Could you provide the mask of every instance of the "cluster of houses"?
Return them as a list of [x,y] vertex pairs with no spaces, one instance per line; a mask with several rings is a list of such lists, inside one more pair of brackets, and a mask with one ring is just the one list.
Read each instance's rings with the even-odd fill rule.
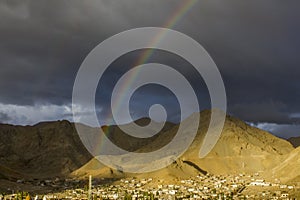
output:
[[[167,199],[248,199],[246,198],[255,199],[287,199],[291,198],[290,193],[292,191],[299,190],[299,188],[295,188],[295,186],[281,184],[277,181],[274,181],[274,183],[268,182],[262,179],[255,179],[255,176],[248,176],[241,174],[238,175],[218,176],[207,174],[183,180],[174,180],[174,184],[170,184],[161,179],[154,179],[150,178],[146,179],[139,179],[135,178],[129,179],[122,179],[113,183],[97,185],[94,180],[93,187],[89,191],[87,187],[75,189],[67,189],[62,192],[53,193],[45,195],[37,195],[31,198],[36,200],[40,199],[44,200],[69,199],[85,199],[89,200],[94,199],[130,199],[134,200],[141,199],[156,199],[160,200]],[[8,195],[4,196],[0,196],[0,200],[7,199],[17,199],[16,195]],[[263,191],[258,192],[257,188],[263,188]]]
[[275,180],[277,181],[270,183],[272,182],[267,182],[263,179],[256,179],[255,182],[253,178],[251,183],[250,181],[249,187],[250,186],[254,186],[269,187],[279,187],[281,189],[287,189],[291,190],[295,188],[295,186],[283,184],[282,183],[281,185],[279,180]]

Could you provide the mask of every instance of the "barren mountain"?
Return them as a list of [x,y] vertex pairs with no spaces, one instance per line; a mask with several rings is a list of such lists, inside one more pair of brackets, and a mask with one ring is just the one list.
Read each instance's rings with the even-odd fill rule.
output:
[[[236,118],[228,116],[225,123],[221,136],[212,151],[203,159],[197,159],[197,153],[198,151],[197,146],[201,145],[200,140],[195,140],[191,148],[185,154],[186,159],[190,159],[201,167],[212,173],[231,173],[246,172],[250,173],[268,170],[274,166],[279,161],[282,156],[287,154],[294,149],[291,144],[284,140],[276,137],[273,135],[267,132],[251,126]],[[205,121],[200,125],[199,136],[205,134],[207,125]]]
[[[121,148],[131,152],[137,151],[143,149],[147,151],[147,150],[143,148],[143,147],[153,143],[153,141],[157,140],[161,135],[165,135],[166,131],[170,130],[171,128],[175,127],[175,124],[168,122],[164,123],[166,124],[162,124],[162,128],[163,127],[159,133],[154,135],[150,137],[140,138],[134,137],[128,134],[124,133],[124,131],[119,127],[124,127],[130,130],[134,129],[134,127],[130,127],[132,123],[118,126],[116,125],[106,126],[102,127],[102,129],[106,135],[113,143]],[[149,124],[150,120],[149,118],[142,118],[133,122],[140,126],[145,126]],[[167,140],[163,140],[161,145],[155,147],[155,148],[159,148],[166,144],[168,142]],[[147,137],[147,132],[152,132],[152,130],[150,129],[146,129],[146,134],[144,131],[144,133]],[[161,124],[162,123],[154,122],[156,126],[160,126]]]
[[[200,125],[194,141],[187,151],[181,157],[166,168],[147,174],[139,175],[135,174],[135,176],[143,176],[162,177],[168,180],[180,177],[195,175],[200,173],[227,174],[244,172],[249,173],[260,172],[264,172],[269,170],[283,161],[294,149],[292,145],[285,140],[278,138],[267,132],[251,126],[234,117],[227,116],[223,131],[217,143],[209,154],[203,158],[199,159],[199,151],[206,133],[210,118],[210,111],[203,111],[201,115]],[[131,176],[130,174],[125,174],[101,165],[95,158],[82,168],[74,172],[73,175],[81,175],[92,174],[96,176],[112,177]],[[155,139],[135,152],[150,152],[155,150],[172,140],[178,129],[179,124],[164,131]],[[182,122],[187,125],[194,120],[192,116]],[[148,165],[145,159],[145,164],[141,163],[139,167],[142,168]],[[160,163],[151,163],[149,164],[153,166]],[[119,159],[126,160],[124,156]]]
[[17,126],[1,124],[0,129],[0,176],[9,178],[10,177],[34,177],[38,178],[68,175],[71,172],[82,166],[92,158],[82,144],[80,139],[74,128],[73,124],[67,121],[59,121],[55,122],[45,122],[32,126]]
[[[290,143],[271,134],[249,125],[234,117],[227,116],[222,133],[218,141],[210,153],[203,158],[199,158],[199,151],[206,133],[210,119],[211,111],[202,111],[200,123],[195,139],[185,153],[176,160],[172,160],[172,164],[167,167],[150,173],[138,174],[125,173],[121,170],[112,169],[103,165],[96,159],[92,157],[83,145],[75,129],[74,124],[66,121],[50,122],[46,122],[40,123],[34,126],[24,126],[0,125],[0,179],[14,177],[44,178],[58,176],[72,176],[81,177],[90,174],[100,177],[122,177],[126,176],[161,177],[161,179],[170,180],[202,174],[209,172],[215,174],[249,173],[260,172],[270,178],[270,171],[281,176],[285,176],[284,181],[288,181],[299,178],[300,174],[295,172],[291,175],[286,175],[292,169],[296,169],[300,167],[299,159],[299,149],[294,150],[294,148]],[[175,136],[179,128],[179,124],[166,123],[161,132],[148,138],[135,138],[125,133],[117,126],[108,126],[102,127],[107,137],[114,143],[120,147],[136,153],[144,153],[158,150],[170,142]],[[153,167],[159,165],[162,159],[175,159],[167,157],[149,164],[145,156],[145,160],[139,160],[136,167],[141,168]],[[182,122],[183,127],[189,127],[190,123],[195,123],[194,114]],[[181,147],[183,142],[188,138],[190,133],[188,132],[180,137],[175,146]],[[137,121],[137,124],[145,126],[149,120],[145,118]],[[97,129],[81,125],[88,132],[97,131]],[[128,161],[125,154],[116,158]],[[173,150],[172,149],[165,151],[166,155]],[[135,163],[135,158],[131,158],[133,162],[127,163]],[[109,157],[115,159],[114,154]]]
[[267,173],[269,176],[281,179],[284,182],[299,182],[300,180],[300,169],[299,171],[300,163],[300,147],[298,147],[288,154],[284,160],[277,165],[271,170]]
[[[74,124],[64,120],[65,121],[49,122],[44,122],[31,126],[17,126],[5,124],[0,124],[0,178],[50,178],[56,176],[67,176],[73,171],[81,167],[93,158],[82,143],[76,131]],[[157,137],[157,136],[147,139],[139,140],[129,135],[123,134],[118,126],[110,126],[109,131],[106,132],[107,136],[115,143],[122,148],[126,148],[131,151],[133,151],[145,145]],[[137,124],[142,125],[147,125],[149,119],[144,118],[136,121]],[[175,125],[171,123],[166,123],[163,130],[166,130]],[[93,131],[97,129],[83,125],[79,125],[89,131]]]

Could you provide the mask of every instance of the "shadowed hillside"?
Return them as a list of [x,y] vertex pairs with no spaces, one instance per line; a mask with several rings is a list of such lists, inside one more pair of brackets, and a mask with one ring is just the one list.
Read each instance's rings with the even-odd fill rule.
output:
[[67,121],[60,121],[56,122],[43,122],[33,126],[16,126],[0,124],[0,163],[1,173],[6,177],[33,177],[40,178],[58,176],[64,176],[82,166],[92,158],[82,144],[80,139],[74,128],[73,124]]
[[292,137],[287,140],[295,147],[299,147],[300,145],[300,137]]
[[[155,149],[158,149],[162,147],[168,143],[173,136],[172,132],[171,134],[166,132],[174,127],[176,127],[174,123],[166,122],[160,132],[151,137],[141,138],[137,138],[125,133],[119,128],[122,127],[126,127],[130,129],[131,124],[127,124],[118,126],[116,125],[106,126],[102,127],[103,131],[110,140],[111,141],[116,145],[121,148],[127,151],[134,152],[134,151],[147,152],[152,151],[148,149],[143,148],[146,147],[144,146],[150,145],[162,135],[166,135],[167,134],[169,135],[168,139],[164,139],[160,145],[151,146]],[[149,118],[142,118],[140,119],[135,121],[136,124],[140,126],[145,126],[149,124],[150,120]],[[155,122],[157,127],[158,125],[159,127],[160,123]],[[147,131],[152,132],[152,129]],[[143,133],[146,134],[147,136],[147,133]]]

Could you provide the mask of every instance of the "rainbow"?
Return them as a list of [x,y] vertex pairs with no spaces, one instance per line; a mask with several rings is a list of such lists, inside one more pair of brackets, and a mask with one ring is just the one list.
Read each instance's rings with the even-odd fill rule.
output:
[[[195,4],[198,0],[184,0],[177,8],[170,18],[167,21],[162,27],[171,29],[172,28],[182,19]],[[122,86],[120,95],[121,95],[116,101],[112,103],[112,106],[115,106],[116,110],[119,111],[122,102],[124,98],[123,96],[126,92],[131,86],[134,80],[138,77],[140,71],[136,70],[130,74],[128,79],[124,85]],[[154,53],[154,49],[149,49],[145,51],[135,63],[134,66],[137,66],[146,63],[153,54]],[[151,43],[155,45],[156,44],[157,44],[164,38],[165,34],[163,31],[155,37]],[[109,117],[112,118],[112,116]]]
[[[173,13],[168,19],[162,26],[162,27],[170,29],[174,28],[178,23],[190,10],[198,1],[199,0],[182,0]],[[113,105],[118,112],[120,109],[121,104],[124,99],[124,95],[128,90],[131,86],[134,81],[138,76],[140,71],[136,70],[130,73],[129,77],[125,84],[122,86],[121,90],[120,97],[112,103],[112,107]],[[146,63],[153,54],[155,49],[146,49],[141,55],[134,64],[133,66],[137,66]],[[162,41],[165,36],[165,32],[163,31],[157,35],[152,41],[151,43],[154,46]],[[110,128],[106,126],[104,130],[104,127],[102,130],[106,133],[104,134],[109,134],[110,132]],[[113,118],[111,113],[110,115],[106,117],[106,118],[111,120],[109,124],[113,124]]]

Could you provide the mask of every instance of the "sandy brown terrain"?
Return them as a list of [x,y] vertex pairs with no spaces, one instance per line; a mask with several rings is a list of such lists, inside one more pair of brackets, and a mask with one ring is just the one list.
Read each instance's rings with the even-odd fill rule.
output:
[[[280,179],[284,182],[299,182],[300,178],[300,161],[299,148],[295,149],[288,141],[278,138],[267,132],[251,126],[236,118],[227,116],[223,131],[217,143],[209,154],[203,158],[199,158],[199,151],[206,133],[210,118],[210,111],[202,111],[201,116],[200,125],[195,138],[188,150],[169,166],[153,172],[140,174],[125,173],[121,171],[106,166],[100,163],[97,159],[93,158],[83,145],[74,128],[74,124],[67,121],[49,122],[40,123],[34,126],[24,126],[0,125],[0,189],[7,186],[14,187],[17,179],[45,179],[59,177],[64,177],[83,178],[90,174],[97,178],[150,177],[159,177],[167,182],[207,173],[216,174],[259,173],[263,175],[266,179],[275,177]],[[141,140],[125,134],[116,126],[109,127],[101,127],[110,131],[105,133],[115,144],[121,147],[126,147],[128,151],[141,152],[149,152],[159,149],[172,140],[178,129],[178,124],[167,123],[159,134],[149,138]],[[187,127],[193,120],[193,115],[183,122]],[[141,125],[146,125],[149,119],[141,119],[137,123]],[[144,167],[150,164],[145,161],[138,167]],[[87,130],[94,130],[94,128],[82,125]],[[155,163],[149,163],[154,165],[159,164],[159,160]],[[31,187],[25,184],[24,188]]]

